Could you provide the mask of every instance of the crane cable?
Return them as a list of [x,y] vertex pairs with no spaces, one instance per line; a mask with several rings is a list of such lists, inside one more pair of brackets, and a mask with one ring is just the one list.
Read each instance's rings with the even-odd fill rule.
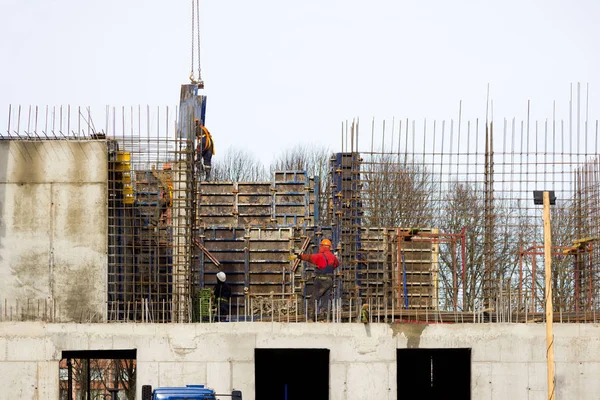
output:
[[[191,64],[190,81],[194,84],[198,83],[202,83],[201,73],[200,56],[200,30],[199,7],[199,0],[191,0],[192,6],[192,16],[191,49]],[[196,80],[194,76],[194,37],[196,33],[197,38],[196,43],[197,41],[198,67],[198,79]]]

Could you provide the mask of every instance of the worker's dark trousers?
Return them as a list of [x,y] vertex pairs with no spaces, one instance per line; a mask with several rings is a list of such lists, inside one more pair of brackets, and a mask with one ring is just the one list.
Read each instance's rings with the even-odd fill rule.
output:
[[229,303],[225,301],[219,300],[218,303],[217,316],[216,314],[214,320],[219,322],[223,322],[227,321],[229,312]]
[[[198,176],[201,180],[210,181],[211,177],[211,169],[212,151],[212,147],[203,151],[196,161],[196,168]],[[204,177],[200,176],[203,171],[204,173]]]
[[[317,311],[324,315],[324,311],[327,310],[329,298],[332,291],[333,285],[333,277],[329,275],[322,276],[318,275],[314,279],[312,295],[308,302],[308,318],[310,319],[315,317],[315,313],[314,309],[315,305],[315,302],[317,302],[319,308]],[[325,317],[321,314],[321,318]]]

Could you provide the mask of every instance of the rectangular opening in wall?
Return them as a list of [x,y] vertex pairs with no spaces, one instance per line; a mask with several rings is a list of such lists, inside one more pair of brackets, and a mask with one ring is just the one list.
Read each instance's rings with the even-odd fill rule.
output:
[[329,400],[329,349],[255,349],[255,398],[263,400]]
[[406,398],[407,393],[413,393],[413,397],[423,400],[449,398],[465,400],[471,400],[471,349],[467,348],[459,349],[397,349],[397,399]]
[[136,349],[131,350],[105,350],[63,351],[59,367],[59,400],[87,399],[91,400],[102,399],[134,400],[136,388]]

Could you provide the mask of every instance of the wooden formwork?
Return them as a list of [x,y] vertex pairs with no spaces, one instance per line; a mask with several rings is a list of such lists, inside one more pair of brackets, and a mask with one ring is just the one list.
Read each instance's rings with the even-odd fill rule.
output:
[[391,301],[395,302],[394,306],[409,309],[437,308],[437,293],[436,289],[438,244],[430,238],[424,239],[416,238],[407,242],[405,233],[409,229],[367,228],[361,228],[354,246],[348,246],[348,251],[343,251],[344,255],[342,265],[344,284],[344,292],[350,297],[386,304],[391,307]]
[[219,268],[207,258],[201,250],[195,249],[193,267],[193,287],[212,287],[216,282],[216,274],[220,269],[227,274],[227,280],[232,287],[234,305],[244,307],[250,297],[265,296],[277,296],[281,298],[295,294],[304,294],[306,277],[310,269],[301,268],[292,274],[289,257],[295,249],[299,249],[306,236],[320,237],[313,228],[315,207],[314,179],[307,177],[303,171],[283,171],[274,173],[273,182],[261,183],[235,182],[203,182],[198,187],[196,228],[194,235],[199,241],[220,263]]
[[314,230],[310,229],[290,227],[280,228],[271,228],[249,227],[244,228],[206,227],[199,230],[197,236],[202,244],[220,263],[220,267],[209,261],[201,251],[195,251],[193,273],[198,279],[194,282],[196,287],[212,287],[216,282],[216,273],[222,271],[226,273],[228,282],[232,288],[233,299],[232,304],[239,305],[243,308],[249,296],[273,296],[277,298],[285,298],[294,294],[303,295],[305,282],[304,276],[309,270],[300,269],[296,275],[292,273],[289,255],[299,248],[305,237],[314,235]]
[[337,235],[336,241],[339,249],[342,262],[343,292],[345,296],[378,303],[406,308],[435,308],[437,303],[436,283],[437,257],[437,244],[428,237],[428,241],[407,241],[409,229],[403,229],[379,227],[365,227],[363,223],[365,218],[361,196],[361,157],[357,152],[338,153],[330,159],[332,185],[333,191],[329,210]]
[[198,226],[259,226],[268,227],[313,225],[315,220],[314,213],[314,180],[308,178],[299,172],[293,173],[276,172],[274,183],[222,182],[201,182],[198,198]]
[[414,236],[408,235],[409,229],[396,229],[397,254],[396,258],[397,262],[395,270],[398,305],[407,309],[437,309],[438,302],[437,295],[437,285],[439,242],[436,238],[437,230],[433,229],[422,229]]

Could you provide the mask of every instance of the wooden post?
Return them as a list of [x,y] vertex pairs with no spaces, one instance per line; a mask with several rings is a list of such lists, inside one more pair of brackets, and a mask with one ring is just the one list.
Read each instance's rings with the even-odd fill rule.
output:
[[548,400],[555,400],[554,390],[555,389],[554,372],[553,333],[553,311],[551,277],[551,236],[550,213],[550,199],[548,190],[543,192],[543,203],[544,207],[543,212],[544,234],[544,248],[545,270],[545,294],[546,332],[547,356],[547,370],[548,392]]

